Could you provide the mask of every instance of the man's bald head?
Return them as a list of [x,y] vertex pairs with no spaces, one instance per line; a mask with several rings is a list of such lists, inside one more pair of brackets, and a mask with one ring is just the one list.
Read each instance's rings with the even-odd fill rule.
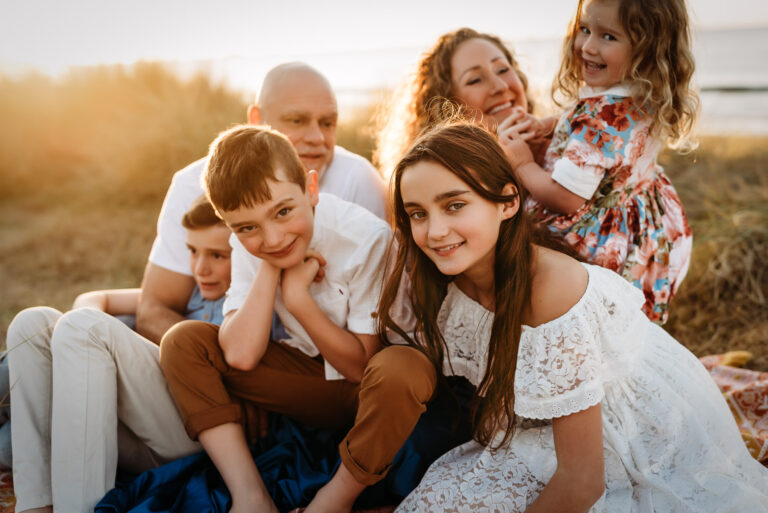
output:
[[333,97],[333,93],[330,84],[324,76],[318,71],[305,63],[299,62],[290,62],[281,64],[271,69],[265,76],[263,83],[257,99],[257,104],[262,108],[273,100],[276,92],[286,87],[290,87],[297,83],[311,83],[314,87],[323,88]]
[[293,62],[279,65],[268,72],[264,79],[256,104],[249,108],[248,118],[250,123],[269,125],[281,132],[291,140],[307,170],[316,169],[321,177],[332,161],[336,135],[336,126],[338,115],[336,99],[326,78],[315,69],[304,63]]

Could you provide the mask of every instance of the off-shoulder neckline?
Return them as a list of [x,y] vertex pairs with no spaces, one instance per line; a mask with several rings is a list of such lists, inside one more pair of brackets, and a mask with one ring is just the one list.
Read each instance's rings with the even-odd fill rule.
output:
[[[587,271],[588,282],[582,295],[564,314],[534,327],[524,324],[522,325],[523,331],[536,331],[555,324],[571,316],[586,300],[585,298],[590,294],[593,287],[594,280],[592,275],[592,271],[595,266],[584,262],[579,262]],[[469,296],[463,291],[454,282],[450,282],[449,286],[453,287],[460,296],[466,301],[473,305],[474,309],[478,309],[487,314],[494,316],[495,312],[488,310],[481,304]]]

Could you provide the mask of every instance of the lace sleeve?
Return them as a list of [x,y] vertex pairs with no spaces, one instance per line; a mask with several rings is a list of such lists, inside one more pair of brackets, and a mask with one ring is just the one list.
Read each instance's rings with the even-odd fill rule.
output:
[[600,402],[603,396],[602,365],[598,328],[576,312],[567,314],[552,324],[524,330],[520,343],[515,381],[515,414],[532,419],[546,419],[560,417],[583,410]]

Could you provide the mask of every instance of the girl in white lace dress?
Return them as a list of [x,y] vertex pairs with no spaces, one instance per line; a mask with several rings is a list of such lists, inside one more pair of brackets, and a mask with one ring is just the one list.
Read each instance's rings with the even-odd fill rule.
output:
[[[444,374],[465,376],[478,388],[475,439],[445,454],[432,465],[420,484],[399,507],[396,512],[672,512],[718,512],[751,513],[768,511],[768,470],[749,456],[722,396],[696,357],[643,315],[643,294],[612,271],[583,263],[532,243],[529,223],[519,206],[526,199],[507,160],[492,136],[477,126],[459,123],[436,128],[414,144],[394,170],[395,215],[399,236],[398,254],[380,306],[381,327],[392,330],[424,350]],[[414,306],[415,326],[400,326],[392,312],[404,270],[410,269],[411,287],[406,293]]]

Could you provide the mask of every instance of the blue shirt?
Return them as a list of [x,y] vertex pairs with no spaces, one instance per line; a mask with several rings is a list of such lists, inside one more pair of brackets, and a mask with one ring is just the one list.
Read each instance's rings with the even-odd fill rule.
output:
[[223,319],[222,307],[226,296],[224,295],[220,298],[216,300],[208,300],[203,297],[198,287],[196,286],[188,302],[185,318],[189,320],[196,320],[203,321],[219,325],[222,323]]
[[[190,299],[187,306],[187,312],[185,316],[187,320],[199,320],[219,325],[223,322],[223,304],[226,296],[223,296],[217,300],[213,301],[205,299],[201,294],[198,287],[196,286]],[[273,317],[270,336],[272,340],[280,340],[288,337],[287,333],[282,323],[277,315],[273,313]]]

